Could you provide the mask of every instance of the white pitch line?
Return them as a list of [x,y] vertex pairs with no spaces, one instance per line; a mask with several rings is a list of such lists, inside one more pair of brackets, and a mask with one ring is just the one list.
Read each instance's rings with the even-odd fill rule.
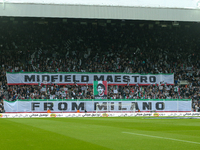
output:
[[134,133],[130,132],[121,132],[123,133],[130,134],[143,136],[156,138],[165,139],[177,141],[190,143],[199,144],[200,144],[200,143],[191,141],[182,140],[178,139],[168,138],[156,136],[149,135],[143,134]]

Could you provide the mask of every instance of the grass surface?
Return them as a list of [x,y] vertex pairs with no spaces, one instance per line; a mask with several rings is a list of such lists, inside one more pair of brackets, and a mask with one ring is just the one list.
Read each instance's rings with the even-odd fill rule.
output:
[[108,150],[112,149],[119,150],[175,150],[200,150],[200,119],[164,119],[160,120],[156,119],[143,119],[143,117],[119,117],[113,118],[107,117],[109,118],[30,118],[0,119],[0,131],[1,139],[0,146],[2,150],[33,150],[31,149],[40,150],[49,150],[53,149],[58,150],[67,149],[71,150],[75,149],[80,150]]

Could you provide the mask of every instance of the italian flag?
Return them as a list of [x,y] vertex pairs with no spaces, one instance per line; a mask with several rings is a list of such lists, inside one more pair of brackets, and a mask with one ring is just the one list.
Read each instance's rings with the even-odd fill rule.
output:
[[180,92],[180,88],[176,87],[175,87],[174,91],[176,92]]
[[47,91],[47,94],[50,94],[49,88]]
[[97,87],[99,84],[103,84],[105,88],[104,93],[106,96],[107,94],[107,81],[94,81],[93,83],[94,95],[98,95]]

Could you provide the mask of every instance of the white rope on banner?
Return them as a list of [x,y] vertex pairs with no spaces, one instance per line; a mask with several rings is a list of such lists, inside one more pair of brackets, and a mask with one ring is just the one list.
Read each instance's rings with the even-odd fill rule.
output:
[[18,103],[18,98],[16,102],[17,102],[17,112],[19,112],[18,107],[19,103],[18,105],[19,101]]
[[[63,96],[62,98],[62,107],[63,105]],[[62,108],[62,112],[63,114],[63,110]]]
[[178,111],[178,98],[177,100],[177,113]]

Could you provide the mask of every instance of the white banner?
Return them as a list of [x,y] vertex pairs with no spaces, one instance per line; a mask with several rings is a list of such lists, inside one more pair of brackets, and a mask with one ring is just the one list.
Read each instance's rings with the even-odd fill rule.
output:
[[174,85],[174,74],[145,74],[147,75],[139,74],[127,74],[121,73],[117,74],[113,73],[66,73],[68,72],[60,73],[37,73],[28,72],[24,73],[6,73],[7,79],[8,86],[9,85],[30,84],[34,84],[43,83],[44,81],[48,84],[56,84],[60,85],[73,84],[79,84],[77,85],[85,84],[92,85],[94,80],[95,81],[107,81],[109,86],[110,85],[133,85],[137,84],[141,85],[160,84],[160,83],[165,84],[163,83],[170,84]]
[[144,100],[137,100],[121,101],[105,100],[101,101],[93,100],[71,101],[61,101],[57,100],[53,101],[35,100],[34,101],[28,100],[18,100],[14,102],[11,102],[4,100],[4,108],[6,112],[47,112],[47,110],[51,110],[51,112],[75,112],[80,109],[80,112],[85,112],[85,110],[88,112],[96,112],[96,110],[99,112],[131,112],[135,111],[148,112],[156,111],[157,112],[176,112],[187,111],[191,111],[191,100],[148,100],[150,101]]

